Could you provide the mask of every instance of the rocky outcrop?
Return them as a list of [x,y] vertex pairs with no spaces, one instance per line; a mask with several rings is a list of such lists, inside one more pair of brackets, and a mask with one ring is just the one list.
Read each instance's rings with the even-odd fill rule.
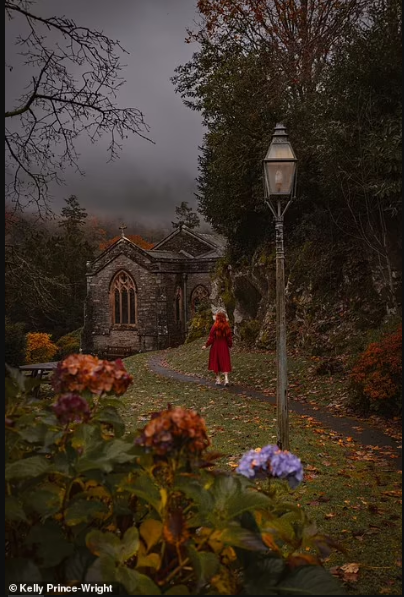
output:
[[[391,275],[381,263],[362,250],[352,250],[352,245],[340,245],[337,252],[334,247],[307,242],[304,246],[288,248],[286,252],[285,270],[286,288],[285,286],[288,346],[307,349],[314,355],[322,356],[333,355],[352,349],[360,349],[365,332],[373,328],[378,328],[388,317],[401,316],[401,305],[392,299],[390,280],[393,276],[396,286],[401,286],[401,274],[396,270]],[[276,345],[275,278],[275,253],[272,249],[257,251],[250,263],[239,267],[225,266],[217,273],[212,289],[211,301],[214,307],[225,307],[233,321],[235,336],[240,340],[258,348],[274,349]]]

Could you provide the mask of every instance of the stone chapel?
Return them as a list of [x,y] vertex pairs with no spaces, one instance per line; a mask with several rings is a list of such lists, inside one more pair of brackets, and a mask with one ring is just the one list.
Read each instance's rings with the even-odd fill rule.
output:
[[149,250],[144,250],[125,237],[122,229],[122,237],[100,254],[94,261],[87,264],[87,292],[82,340],[82,351],[95,354],[103,358],[117,358],[140,352],[174,347],[184,342],[188,323],[200,303],[208,300],[211,292],[211,275],[219,258],[223,255],[225,243],[223,239],[214,234],[204,234],[188,229],[183,224]]

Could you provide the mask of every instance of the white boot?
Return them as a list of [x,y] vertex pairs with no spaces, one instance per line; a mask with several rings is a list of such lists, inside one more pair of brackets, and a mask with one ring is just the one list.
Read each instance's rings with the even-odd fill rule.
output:
[[224,373],[224,384],[225,386],[229,386],[229,384],[228,373]]
[[221,385],[221,379],[219,374],[218,376],[217,374],[216,379],[215,385]]

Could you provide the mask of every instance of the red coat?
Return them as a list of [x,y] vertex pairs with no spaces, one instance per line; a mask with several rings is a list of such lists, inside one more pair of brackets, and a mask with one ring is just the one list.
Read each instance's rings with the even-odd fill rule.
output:
[[229,348],[232,348],[232,337],[230,329],[227,336],[223,337],[216,337],[215,326],[212,326],[206,346],[211,346],[209,356],[208,369],[217,373],[221,372],[223,373],[227,373],[232,371]]

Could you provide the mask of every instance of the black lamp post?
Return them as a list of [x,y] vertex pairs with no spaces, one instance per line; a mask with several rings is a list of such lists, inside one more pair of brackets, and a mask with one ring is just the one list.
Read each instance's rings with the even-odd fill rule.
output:
[[289,450],[289,421],[287,387],[286,321],[285,310],[285,287],[283,229],[284,216],[292,201],[295,197],[297,160],[287,135],[286,130],[283,124],[276,124],[271,143],[264,160],[265,201],[274,216],[276,237],[276,352],[277,386],[276,396],[277,406],[277,445],[284,450]]

